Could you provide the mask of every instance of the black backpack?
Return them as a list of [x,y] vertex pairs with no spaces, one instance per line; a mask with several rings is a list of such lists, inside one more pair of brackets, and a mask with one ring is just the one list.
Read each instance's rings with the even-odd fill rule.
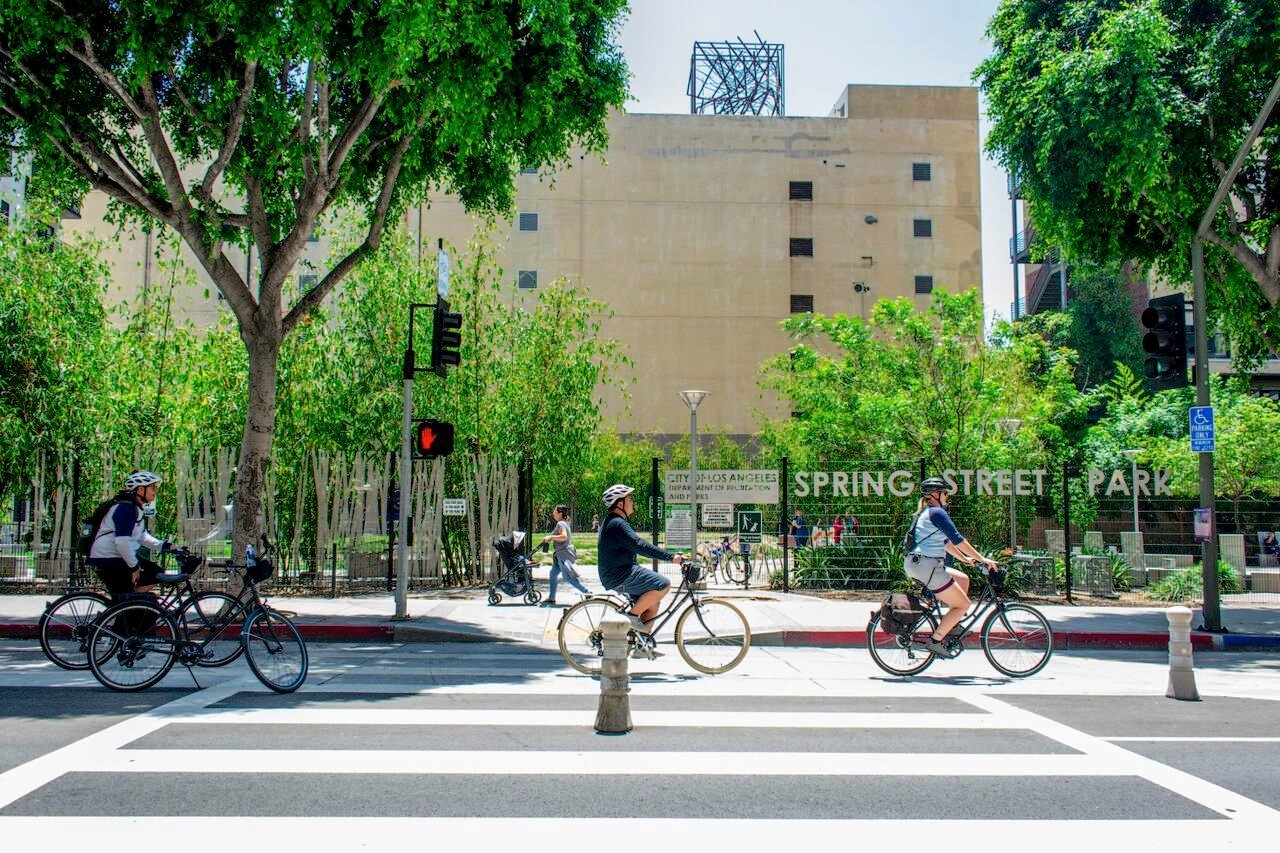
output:
[[97,536],[97,532],[106,516],[119,503],[133,503],[133,497],[126,492],[122,492],[99,504],[86,520],[81,525],[76,547],[77,552],[81,558],[88,558]]

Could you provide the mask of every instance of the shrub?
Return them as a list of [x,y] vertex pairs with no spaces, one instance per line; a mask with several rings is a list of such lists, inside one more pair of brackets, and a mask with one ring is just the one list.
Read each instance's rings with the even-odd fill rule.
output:
[[[1149,585],[1145,594],[1150,600],[1169,602],[1185,602],[1203,599],[1203,577],[1201,565],[1199,565],[1173,573]],[[1220,560],[1217,566],[1220,592],[1225,593],[1241,592],[1243,588],[1239,576],[1232,567]]]

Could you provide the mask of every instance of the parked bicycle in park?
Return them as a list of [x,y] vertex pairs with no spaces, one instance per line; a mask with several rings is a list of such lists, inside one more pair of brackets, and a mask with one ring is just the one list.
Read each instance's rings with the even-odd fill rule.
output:
[[[628,634],[628,654],[656,657],[656,635],[675,616],[674,642],[682,658],[693,668],[707,674],[725,673],[741,663],[750,647],[751,635],[747,619],[735,605],[725,599],[700,597],[695,585],[702,576],[703,566],[693,560],[682,563],[682,581],[669,603],[657,616],[651,633],[632,630]],[[602,619],[610,612],[625,613],[630,603],[624,598],[611,593],[582,600],[564,612],[558,626],[559,649],[567,663],[584,674],[599,674],[603,657]]]
[[[46,605],[36,628],[41,648],[50,661],[62,668],[70,670],[85,670],[90,668],[88,657],[89,637],[97,620],[111,605],[111,597],[95,588],[82,587],[73,589]],[[181,623],[196,626],[209,621],[206,614],[221,612],[231,597],[225,593],[211,591],[197,592],[190,581],[203,561],[186,549],[175,549],[174,556],[179,565],[178,573],[164,574],[163,592],[154,602],[171,614]],[[227,659],[215,649],[210,649],[210,656],[197,664],[201,666],[222,666],[239,656],[238,650]],[[234,645],[239,650],[238,640]]]
[[[222,571],[244,579],[239,594],[207,593],[194,599],[195,604],[176,613],[154,600],[125,600],[108,608],[92,622],[87,648],[89,668],[103,685],[118,691],[139,691],[160,682],[178,661],[185,666],[224,666],[244,654],[252,672],[267,688],[284,694],[298,689],[306,679],[309,659],[306,643],[289,618],[268,606],[256,587],[274,574],[273,562],[265,556],[242,565],[228,564]],[[190,554],[180,559],[182,570],[175,575],[160,575],[158,581],[166,586],[187,585],[203,559]]]
[[704,542],[699,544],[699,556],[707,567],[706,576],[715,582],[721,575],[726,583],[745,584],[751,573],[749,544],[740,543],[737,536],[724,536],[718,544]]
[[[989,572],[986,588],[973,603],[971,609],[945,640],[949,658],[956,658],[964,649],[964,642],[985,614],[990,611],[979,632],[979,643],[992,666],[1003,674],[1012,677],[1025,677],[1037,673],[1049,662],[1053,649],[1053,633],[1048,621],[1040,611],[1029,605],[1005,600],[1005,571]],[[899,602],[888,601],[873,613],[866,631],[868,649],[873,660],[881,669],[893,675],[906,676],[920,674],[940,656],[924,646],[942,618],[938,600],[922,585],[916,585],[923,594],[919,598],[900,593],[887,598],[901,598]],[[885,607],[891,607],[891,614],[885,614]],[[888,627],[886,620],[896,624]]]

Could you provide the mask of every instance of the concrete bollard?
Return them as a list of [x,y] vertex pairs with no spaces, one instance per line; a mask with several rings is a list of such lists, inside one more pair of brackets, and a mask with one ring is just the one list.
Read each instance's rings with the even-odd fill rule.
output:
[[1169,627],[1169,678],[1166,696],[1179,700],[1196,701],[1200,700],[1194,677],[1190,626],[1192,618],[1192,612],[1188,607],[1176,606],[1168,609],[1167,616]]
[[597,733],[627,733],[633,728],[629,707],[628,638],[630,622],[625,615],[611,610],[601,621],[603,637],[603,657],[600,682],[601,690],[596,721],[594,727]]

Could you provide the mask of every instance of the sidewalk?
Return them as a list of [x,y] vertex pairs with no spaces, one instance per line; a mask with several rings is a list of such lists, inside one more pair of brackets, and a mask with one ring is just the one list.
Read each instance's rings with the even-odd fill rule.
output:
[[[307,640],[362,643],[522,641],[555,647],[560,608],[528,606],[517,599],[489,607],[484,588],[411,595],[408,620],[393,623],[394,597],[387,593],[339,599],[270,597],[272,606],[298,615],[296,621]],[[754,645],[844,647],[861,647],[865,642],[865,628],[875,602],[838,601],[770,591],[723,590],[711,590],[708,594],[731,598],[748,617]],[[1168,641],[1165,607],[1080,607],[1060,605],[1038,606],[1053,625],[1057,649],[1166,649]],[[1204,650],[1280,649],[1280,606],[1224,606],[1223,620],[1229,634],[1192,633],[1193,647]],[[39,617],[51,596],[0,595],[0,638],[34,638]],[[570,591],[559,595],[562,604],[577,602],[577,594]],[[1197,609],[1191,625],[1203,624]]]

